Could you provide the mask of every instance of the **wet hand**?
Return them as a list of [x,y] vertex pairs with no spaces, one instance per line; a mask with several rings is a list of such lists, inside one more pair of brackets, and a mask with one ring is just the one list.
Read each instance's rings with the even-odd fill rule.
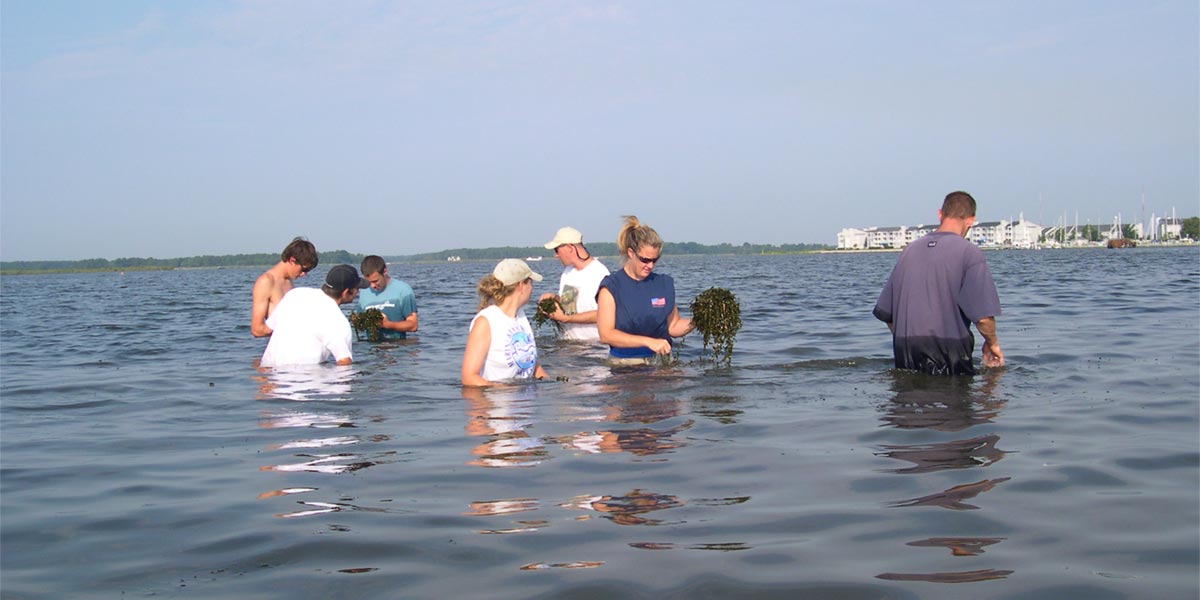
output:
[[654,339],[646,346],[658,355],[665,355],[670,354],[672,348],[670,343],[668,340],[660,339]]
[[1004,359],[1002,351],[998,343],[985,343],[983,347],[983,361],[984,365],[990,368],[1000,367],[1004,365]]

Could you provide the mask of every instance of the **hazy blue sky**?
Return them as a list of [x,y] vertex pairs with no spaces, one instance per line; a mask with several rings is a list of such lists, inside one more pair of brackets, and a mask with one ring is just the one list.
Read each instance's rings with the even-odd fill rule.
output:
[[294,235],[306,235],[319,249],[405,255],[456,247],[541,244],[568,223],[594,241],[613,241],[622,214],[635,213],[669,241],[833,244],[841,227],[930,223],[945,193],[962,188],[976,195],[983,220],[1024,217],[1047,225],[1061,216],[1108,223],[1120,211],[1127,222],[1148,213],[1177,207],[1181,216],[1200,215],[1200,12],[1196,1],[723,1],[232,2],[4,0],[0,8],[2,78],[0,90],[0,254],[4,260],[152,257],[279,251]]

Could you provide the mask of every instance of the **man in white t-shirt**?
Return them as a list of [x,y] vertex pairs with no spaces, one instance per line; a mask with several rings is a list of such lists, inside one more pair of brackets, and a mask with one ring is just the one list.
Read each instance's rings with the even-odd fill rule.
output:
[[350,324],[339,305],[354,302],[360,289],[369,286],[366,280],[361,278],[355,268],[349,265],[335,265],[327,274],[325,284],[320,288],[295,288],[286,293],[267,319],[266,324],[273,332],[260,362],[261,366],[271,367],[320,364],[331,357],[339,366],[352,363],[352,333]]
[[[546,249],[554,251],[555,255],[565,267],[560,280],[558,298],[560,309],[549,315],[552,320],[563,323],[563,337],[567,339],[599,342],[597,326],[597,304],[596,297],[601,280],[610,274],[608,269],[590,254],[583,244],[581,232],[568,226],[559,229],[553,239],[544,245]],[[556,296],[548,293],[542,295],[539,300]]]

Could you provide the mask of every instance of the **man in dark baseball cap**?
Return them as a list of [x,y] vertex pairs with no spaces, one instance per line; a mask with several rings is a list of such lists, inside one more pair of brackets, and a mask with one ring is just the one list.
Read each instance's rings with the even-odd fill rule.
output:
[[350,324],[339,305],[355,301],[359,290],[369,285],[352,265],[336,265],[329,270],[322,288],[294,288],[286,294],[268,318],[267,324],[273,332],[259,364],[269,367],[320,364],[331,357],[338,365],[350,364],[352,360],[351,346],[352,334]]
[[[335,298],[344,291],[354,289],[354,290],[367,288],[369,284],[365,279],[361,278],[357,270],[352,266],[343,264],[332,267],[326,276],[326,281],[321,288],[328,294]],[[344,304],[348,302],[339,302],[339,304]]]

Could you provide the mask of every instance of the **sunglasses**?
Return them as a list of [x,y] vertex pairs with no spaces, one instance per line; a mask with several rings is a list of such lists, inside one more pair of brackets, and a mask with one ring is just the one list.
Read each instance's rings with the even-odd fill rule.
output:
[[646,264],[654,264],[661,261],[661,256],[654,258],[649,258],[643,257],[635,253],[634,252],[634,257],[638,259],[641,263]]

